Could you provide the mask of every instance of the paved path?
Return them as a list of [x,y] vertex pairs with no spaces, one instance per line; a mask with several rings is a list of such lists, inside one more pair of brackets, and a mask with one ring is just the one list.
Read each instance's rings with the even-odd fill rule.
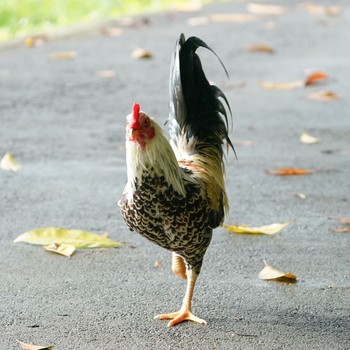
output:
[[[350,217],[350,117],[349,113],[350,69],[350,6],[346,1],[336,2],[345,6],[339,16],[317,16],[298,6],[299,1],[286,1],[288,13],[243,23],[221,22],[191,26],[187,19],[217,13],[246,13],[245,2],[210,5],[198,13],[169,13],[151,16],[148,24],[125,27],[123,35],[116,37],[94,34],[54,41],[36,49],[22,48],[0,52],[0,153],[10,150],[23,166],[17,174],[0,171],[0,310],[0,350],[18,349],[15,339],[65,350],[164,349],[350,349],[350,274],[349,233],[335,233],[329,229],[342,225],[329,218]],[[165,322],[153,320],[153,315],[178,308],[186,286],[170,273],[170,254],[127,230],[116,204],[126,181],[124,146],[124,119],[135,100],[161,123],[166,120],[168,95],[167,88],[171,53],[180,32],[201,37],[218,53],[228,69],[231,78],[228,82],[215,57],[204,51],[200,52],[210,79],[221,86],[230,101],[234,115],[234,139],[239,161],[228,155],[227,184],[232,207],[226,223],[244,223],[255,226],[295,220],[293,224],[274,236],[233,235],[222,229],[217,229],[205,260],[194,298],[194,311],[208,321],[208,326],[184,324],[168,329]],[[109,232],[111,238],[128,243],[126,247],[107,250],[80,250],[70,259],[49,253],[37,246],[11,243],[19,235],[31,228],[57,226],[82,229],[100,233]],[[265,90],[260,86],[259,81],[290,81],[302,79],[306,68],[321,69],[331,77],[325,84],[286,91]],[[298,282],[294,284],[261,281],[257,276],[263,265],[263,258],[275,267],[298,274]],[[291,166],[316,170],[314,175],[295,177],[279,177],[266,174],[265,170]],[[338,101],[322,102],[309,100],[304,97],[317,90],[331,90],[341,97]],[[277,51],[273,54],[246,52],[245,47],[257,43],[266,43]],[[140,46],[155,54],[152,60],[130,59],[131,50]],[[78,54],[74,60],[54,61],[48,56],[56,51],[74,51]],[[300,144],[299,137],[304,130],[322,139],[315,145]],[[114,70],[116,75],[110,79],[96,76],[99,70]],[[304,193],[307,199],[296,198],[293,193]]]

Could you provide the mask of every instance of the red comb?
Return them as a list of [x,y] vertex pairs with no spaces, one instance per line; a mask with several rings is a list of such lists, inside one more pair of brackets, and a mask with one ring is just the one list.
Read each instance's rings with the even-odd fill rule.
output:
[[139,126],[139,118],[140,106],[138,102],[135,102],[133,106],[133,121],[131,127],[135,129],[137,129]]

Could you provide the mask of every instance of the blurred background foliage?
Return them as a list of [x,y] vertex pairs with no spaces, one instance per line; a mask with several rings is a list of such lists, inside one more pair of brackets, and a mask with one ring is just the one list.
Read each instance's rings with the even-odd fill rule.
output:
[[[180,4],[188,3],[190,0],[178,0],[174,1],[168,0],[0,0],[0,40],[5,40],[32,32],[50,30],[57,27],[62,27],[117,17],[123,15],[133,15],[145,12],[153,12],[173,8]],[[194,2],[199,5],[209,1],[198,0]]]

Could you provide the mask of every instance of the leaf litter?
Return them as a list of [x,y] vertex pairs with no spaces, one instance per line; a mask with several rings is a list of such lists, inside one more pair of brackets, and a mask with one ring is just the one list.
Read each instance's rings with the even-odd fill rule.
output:
[[298,168],[281,168],[277,169],[272,169],[266,170],[266,173],[271,175],[282,176],[290,176],[309,175],[315,173],[315,171],[314,170]]
[[23,350],[46,350],[51,349],[54,347],[52,346],[40,346],[32,344],[27,343],[17,340],[17,341]]
[[297,80],[284,82],[262,81],[260,83],[261,86],[266,89],[275,90],[291,90],[304,87],[314,85],[325,81],[330,78],[327,74],[321,71],[313,71],[315,72],[309,74],[302,80]]
[[240,234],[259,234],[272,235],[277,233],[289,225],[293,223],[293,221],[288,221],[290,222],[282,223],[275,223],[273,224],[256,227],[252,227],[247,225],[237,225],[235,224],[231,225],[227,225],[225,224],[222,226],[230,232]]
[[296,275],[290,272],[283,272],[275,268],[270,265],[264,260],[265,267],[261,270],[258,276],[260,279],[265,280],[274,280],[280,282],[284,282],[295,283],[297,279]]
[[320,138],[315,137],[311,135],[306,132],[303,132],[300,136],[300,142],[306,144],[313,144],[318,143],[320,142]]
[[18,172],[21,168],[21,166],[14,156],[13,156],[11,152],[6,152],[4,156],[2,158],[0,162],[0,168],[7,171]]
[[39,228],[28,231],[24,233],[15,239],[13,243],[22,242],[37,245],[42,245],[47,250],[65,256],[71,256],[77,248],[106,248],[119,247],[124,245],[124,243],[113,241],[105,235],[98,235],[90,232],[79,230],[68,230],[63,228],[49,227],[44,228]]
[[335,232],[339,232],[350,233],[350,218],[336,218],[335,220],[340,223],[346,226],[342,227],[337,227],[331,228],[331,231]]

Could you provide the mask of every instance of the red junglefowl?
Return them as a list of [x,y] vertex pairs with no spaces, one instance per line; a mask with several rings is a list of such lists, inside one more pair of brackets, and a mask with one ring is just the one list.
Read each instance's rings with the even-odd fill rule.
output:
[[233,148],[232,144],[228,136],[227,113],[222,100],[230,108],[226,97],[219,88],[209,83],[203,71],[200,59],[195,52],[199,47],[203,47],[215,53],[207,44],[197,37],[186,39],[182,33],[177,42],[171,63],[170,80],[170,110],[168,123],[169,127],[170,143],[158,124],[144,112],[140,111],[139,103],[135,103],[131,114],[127,116],[126,138],[127,183],[119,204],[123,218],[130,230],[135,231],[156,244],[172,252],[172,270],[178,277],[187,279],[187,287],[182,306],[178,312],[154,316],[159,319],[171,319],[167,326],[173,326],[185,320],[206,324],[204,320],[197,317],[191,312],[191,304],[194,287],[202,266],[203,258],[211,240],[213,229],[222,224],[228,208],[228,202],[224,183],[223,144],[225,140]]

